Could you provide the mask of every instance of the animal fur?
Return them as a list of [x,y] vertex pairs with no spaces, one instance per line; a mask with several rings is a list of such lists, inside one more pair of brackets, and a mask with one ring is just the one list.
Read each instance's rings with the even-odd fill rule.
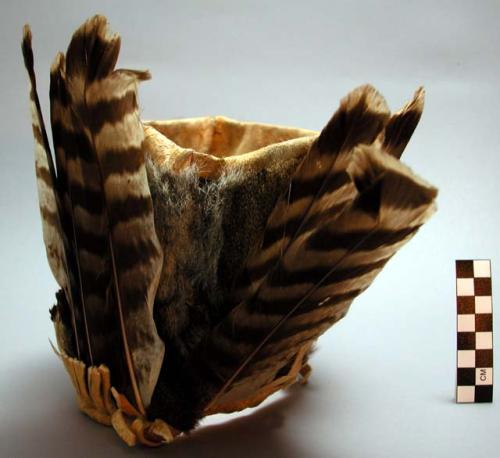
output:
[[[179,405],[179,398],[193,401],[202,395],[188,392],[192,383],[185,374],[191,374],[195,370],[189,366],[194,352],[198,350],[214,325],[227,314],[234,283],[238,273],[242,271],[246,260],[258,245],[268,217],[279,195],[285,192],[291,175],[300,161],[296,156],[284,161],[275,161],[257,173],[250,173],[240,166],[225,171],[222,175],[212,180],[200,179],[197,165],[186,168],[179,173],[174,173],[168,168],[162,169],[151,160],[147,161],[148,175],[155,213],[157,232],[166,254],[161,278],[155,303],[155,321],[161,337],[174,356],[166,361],[157,386],[157,393],[164,393],[166,398],[152,403],[151,416],[165,416],[167,411],[170,423],[182,429],[190,429],[195,425],[191,417],[187,422],[184,417],[192,416],[195,406]],[[154,408],[160,404],[163,415]]]

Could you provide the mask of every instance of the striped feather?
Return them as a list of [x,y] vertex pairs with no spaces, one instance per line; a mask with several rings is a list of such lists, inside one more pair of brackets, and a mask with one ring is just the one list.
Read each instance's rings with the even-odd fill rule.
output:
[[286,251],[292,239],[312,228],[323,218],[335,216],[352,196],[353,185],[345,170],[355,146],[364,143],[372,143],[381,132],[389,116],[389,110],[383,97],[372,86],[366,85],[356,89],[340,102],[340,106],[311,148],[306,158],[300,165],[291,180],[288,194],[278,201],[268,221],[261,248],[253,257],[248,260],[245,272],[240,276],[233,299],[236,304],[252,295],[257,289],[267,274]]
[[[411,171],[383,149],[383,144],[375,138],[379,131],[370,137],[373,143],[362,141],[350,145],[349,160],[343,162],[336,174],[345,173],[346,179],[317,206],[322,194],[313,191],[310,209],[318,208],[313,219],[308,212],[303,220],[297,220],[293,213],[282,215],[282,226],[287,228],[290,218],[294,226],[293,236],[286,230],[282,231],[284,241],[276,241],[282,247],[273,256],[274,269],[259,269],[262,276],[255,293],[232,310],[228,317],[213,330],[204,359],[210,362],[210,370],[219,380],[219,390],[208,407],[235,401],[235,397],[247,395],[258,390],[263,383],[270,383],[304,345],[310,345],[333,324],[344,316],[352,300],[367,288],[394,253],[413,236],[434,210],[435,189],[413,175]],[[327,138],[333,143],[334,135],[325,135],[338,115],[334,116],[318,139]],[[292,179],[299,183],[302,170],[303,165]],[[350,191],[342,195],[338,192],[344,187]],[[305,193],[304,199],[310,199],[311,195]]]
[[413,99],[398,112],[392,114],[381,136],[381,140],[383,144],[382,149],[395,157],[400,158],[421,118],[424,105],[424,101],[425,91],[421,86],[415,93]]
[[78,296],[79,284],[72,271],[72,248],[64,230],[61,219],[62,207],[58,190],[58,182],[47,136],[37,93],[32,46],[32,35],[28,25],[24,25],[22,47],[25,66],[29,75],[30,87],[30,99],[32,119],[32,124],[35,142],[35,163],[40,210],[42,219],[43,236],[46,248],[49,264],[56,280],[65,293],[70,310],[71,322],[75,340],[75,353],[80,358],[85,358],[85,351],[87,340],[87,331],[82,315],[82,311]]
[[163,256],[155,231],[150,193],[145,170],[143,146],[144,136],[137,105],[137,83],[149,77],[149,73],[126,70],[114,70],[120,47],[119,35],[108,33],[106,18],[95,16],[82,25],[74,34],[65,56],[58,55],[51,71],[51,111],[57,162],[60,172],[66,229],[73,232],[78,272],[82,288],[82,298],[89,327],[89,342],[92,364],[105,363],[112,367],[113,384],[126,393],[143,414],[149,402],[163,361],[164,348],[153,321],[153,307]]
[[32,121],[32,126],[35,143],[35,166],[43,233],[49,264],[56,280],[62,288],[66,288],[68,282],[64,259],[64,246],[59,221],[57,195],[55,187],[56,175],[37,93],[32,46],[32,36],[29,28],[26,24],[23,31],[22,49],[26,68],[28,72],[30,85],[30,106]]
[[124,370],[119,352],[115,353],[115,359],[110,358],[109,347],[120,340],[119,330],[113,322],[117,319],[115,305],[106,301],[108,285],[111,281],[109,269],[109,255],[107,235],[107,222],[103,209],[102,187],[100,183],[98,167],[91,154],[92,146],[84,132],[85,125],[75,113],[66,82],[64,55],[59,52],[51,68],[50,89],[51,121],[60,192],[62,201],[62,223],[66,234],[70,234],[74,248],[74,274],[78,277],[80,285],[80,299],[83,305],[84,317],[89,333],[87,345],[88,355],[83,361],[90,365],[97,365],[106,361],[115,377],[122,380],[126,379],[123,374]]

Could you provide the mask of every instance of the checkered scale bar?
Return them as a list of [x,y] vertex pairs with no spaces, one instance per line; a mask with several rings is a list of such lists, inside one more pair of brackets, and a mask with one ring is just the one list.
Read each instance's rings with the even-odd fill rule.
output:
[[456,260],[457,324],[457,386],[456,399],[457,403],[469,403],[492,402],[493,398],[493,325],[492,302],[491,273],[491,265],[489,260]]

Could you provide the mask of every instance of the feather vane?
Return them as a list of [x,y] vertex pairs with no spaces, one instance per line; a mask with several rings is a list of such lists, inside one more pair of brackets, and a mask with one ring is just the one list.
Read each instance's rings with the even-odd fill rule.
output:
[[[388,152],[378,138],[385,133],[386,145],[402,144],[393,139],[395,117],[387,118],[372,130],[370,136],[348,144],[348,159],[335,161],[340,171],[330,171],[323,183],[336,182],[335,176],[343,173],[345,178],[325,200],[316,192],[303,220],[292,217],[292,237],[286,229],[277,241],[281,248],[275,252],[273,260],[275,267],[270,270],[261,268],[258,273],[263,273],[254,295],[233,309],[227,318],[216,327],[211,336],[205,360],[211,361],[211,369],[221,381],[222,386],[208,408],[219,402],[233,402],[235,398],[255,392],[261,384],[269,383],[301,348],[312,343],[329,327],[344,316],[352,300],[366,289],[397,249],[410,239],[434,210],[435,189],[416,177]],[[349,96],[318,138],[318,144],[333,144],[340,132],[350,130],[344,123],[336,132],[334,126],[344,117],[337,114],[349,108]],[[302,165],[297,171],[292,181],[300,182],[306,166]],[[281,200],[276,207],[293,205],[293,199]],[[357,90],[363,93],[373,90],[367,86]],[[286,209],[280,215],[288,225]],[[391,130],[384,131],[386,119]],[[310,154],[304,160],[303,164],[312,159]],[[332,155],[340,149],[331,147]],[[344,188],[344,199],[338,193]],[[276,234],[270,223],[267,227]],[[273,222],[274,212],[268,221]],[[310,217],[315,224],[309,224]]]

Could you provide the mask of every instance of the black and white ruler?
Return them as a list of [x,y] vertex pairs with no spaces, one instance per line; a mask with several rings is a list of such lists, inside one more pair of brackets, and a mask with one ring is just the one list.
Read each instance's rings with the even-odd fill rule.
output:
[[492,402],[493,398],[493,320],[491,274],[491,265],[490,260],[456,260],[456,267],[457,329],[457,368],[456,399],[457,403],[471,403]]

